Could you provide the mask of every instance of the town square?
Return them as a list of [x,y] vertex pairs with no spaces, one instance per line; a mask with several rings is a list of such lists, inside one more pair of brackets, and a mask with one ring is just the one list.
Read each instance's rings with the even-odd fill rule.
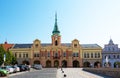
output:
[[93,0],[78,0],[72,1],[74,0],[68,0],[64,1],[64,0],[59,1],[51,0],[53,1],[31,0],[1,0],[0,3],[0,78],[120,78],[120,36],[119,38],[120,30],[119,32],[120,26],[120,17],[119,12],[120,14],[120,9],[119,0],[114,1],[112,0],[103,0],[99,1]]

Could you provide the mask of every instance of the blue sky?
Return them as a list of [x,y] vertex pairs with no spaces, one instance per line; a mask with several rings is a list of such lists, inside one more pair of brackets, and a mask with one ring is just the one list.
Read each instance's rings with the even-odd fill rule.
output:
[[62,39],[61,41],[64,43],[69,43],[75,38],[79,40],[81,44],[92,44],[96,43],[103,47],[104,44],[107,44],[110,38],[111,37],[116,44],[120,44],[120,0],[0,0],[0,43],[4,43],[7,39],[8,43],[31,43],[36,39],[40,39],[42,43],[51,43],[51,37],[55,21],[55,12],[57,12],[58,22],[59,29],[61,33]]

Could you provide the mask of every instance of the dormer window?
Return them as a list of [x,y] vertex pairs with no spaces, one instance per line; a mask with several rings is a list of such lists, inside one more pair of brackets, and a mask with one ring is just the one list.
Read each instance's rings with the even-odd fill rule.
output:
[[77,44],[74,44],[75,49],[77,46]]
[[38,46],[38,44],[35,44],[36,49]]

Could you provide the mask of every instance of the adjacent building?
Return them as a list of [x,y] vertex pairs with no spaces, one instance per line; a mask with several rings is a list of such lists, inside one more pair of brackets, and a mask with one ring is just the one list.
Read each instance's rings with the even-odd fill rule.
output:
[[15,44],[10,44],[6,41],[2,44],[0,44],[1,45],[2,45],[5,51],[7,51],[12,48],[12,46]]
[[[120,67],[120,47],[119,49],[118,44],[114,44],[112,39],[110,39],[108,44],[104,45],[104,47],[102,53],[102,60],[103,64],[102,62],[103,67],[106,67],[106,62],[107,64],[106,60],[108,61],[109,68],[110,67],[115,68],[116,67]],[[107,58],[108,59],[106,59],[106,58]]]
[[14,55],[17,59],[18,64],[42,64],[43,67],[74,67],[89,67],[91,66],[96,67],[101,66],[102,61],[102,57],[101,52],[102,54],[102,48],[97,44],[82,44],[76,39],[72,40],[72,42],[70,43],[62,43],[61,41],[61,37],[62,37],[58,28],[57,21],[57,14],[55,17],[55,21],[54,28],[52,32],[51,39],[51,43],[43,43],[38,39],[34,40],[33,43],[27,44],[14,44],[14,46],[10,49],[13,53]]

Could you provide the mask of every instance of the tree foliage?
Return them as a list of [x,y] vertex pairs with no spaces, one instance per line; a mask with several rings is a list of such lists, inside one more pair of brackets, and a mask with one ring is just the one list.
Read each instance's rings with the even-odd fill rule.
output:
[[[4,64],[3,63],[3,61],[5,65],[11,65],[12,63],[12,65],[16,63],[16,59],[12,53],[13,52],[7,51],[6,52],[1,44],[0,46],[0,65]],[[6,57],[5,62],[4,61],[4,55],[5,53]]]
[[3,59],[5,51],[2,45],[0,45],[0,65],[4,64],[3,63]]

